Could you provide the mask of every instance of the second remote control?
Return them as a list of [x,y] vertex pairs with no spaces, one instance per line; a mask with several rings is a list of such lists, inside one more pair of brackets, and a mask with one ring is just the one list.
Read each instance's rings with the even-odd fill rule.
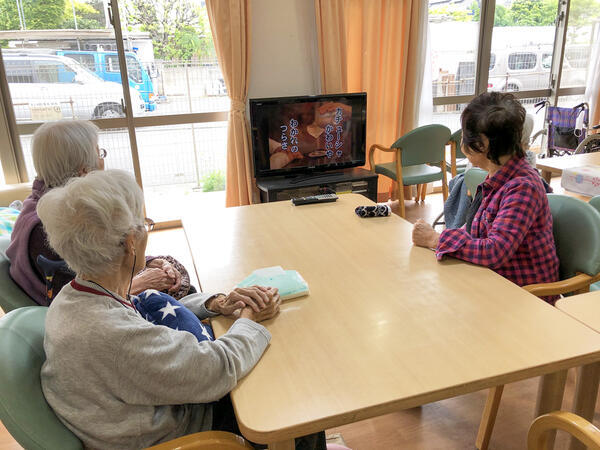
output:
[[292,199],[292,203],[296,206],[307,204],[317,203],[332,202],[336,201],[339,197],[335,194],[322,194],[320,195],[316,195],[312,196],[302,197]]

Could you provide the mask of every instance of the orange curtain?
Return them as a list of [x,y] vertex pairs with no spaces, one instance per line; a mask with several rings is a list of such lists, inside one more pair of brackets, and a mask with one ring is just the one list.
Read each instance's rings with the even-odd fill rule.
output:
[[[421,0],[315,0],[318,40],[321,64],[321,80],[324,93],[367,91],[367,123],[366,150],[374,143],[389,146],[399,137],[417,126],[422,79],[421,69],[424,63],[425,48],[421,41],[423,19],[428,3]],[[376,163],[393,161],[394,155],[377,152]],[[386,177],[380,177],[379,192],[387,192],[391,182]]]
[[251,169],[252,167],[248,128],[246,117],[246,103],[248,87],[250,52],[250,31],[249,0],[206,0],[207,10],[218,60],[231,101],[228,130],[227,163],[226,206],[238,206],[252,203],[253,186]]

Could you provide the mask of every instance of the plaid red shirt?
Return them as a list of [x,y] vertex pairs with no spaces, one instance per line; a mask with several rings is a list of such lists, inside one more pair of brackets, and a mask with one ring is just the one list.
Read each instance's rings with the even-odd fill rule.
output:
[[436,251],[438,260],[447,255],[488,267],[520,286],[538,283],[559,281],[559,262],[556,252],[552,229],[552,218],[544,187],[539,175],[527,162],[524,158],[513,158],[491,177],[487,178],[478,188],[482,190],[482,202],[473,220],[470,233],[464,229],[446,229],[441,233]]

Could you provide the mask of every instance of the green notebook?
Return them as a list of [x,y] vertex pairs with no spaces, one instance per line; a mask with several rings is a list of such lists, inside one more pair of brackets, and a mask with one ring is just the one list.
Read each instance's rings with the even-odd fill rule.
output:
[[308,284],[296,270],[285,270],[279,266],[275,266],[256,270],[250,275],[238,284],[237,287],[246,287],[255,285],[273,287],[278,288],[281,299],[286,300],[310,294]]

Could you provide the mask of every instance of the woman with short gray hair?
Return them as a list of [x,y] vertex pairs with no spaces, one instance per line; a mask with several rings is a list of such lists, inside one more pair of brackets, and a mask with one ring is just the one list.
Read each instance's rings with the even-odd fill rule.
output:
[[[234,292],[227,296],[196,293],[180,301],[201,319],[221,313],[231,314],[231,304],[238,308],[238,317],[227,332],[217,339],[210,338],[199,342],[191,333],[153,324],[141,317],[127,291],[133,273],[143,268],[147,234],[144,225],[142,192],[127,172],[108,170],[73,179],[66,186],[53,189],[40,200],[37,208],[51,244],[77,273],[77,277],[63,288],[49,307],[46,319],[44,345],[46,359],[41,372],[42,387],[46,399],[63,423],[81,439],[86,448],[143,448],[187,434],[222,427],[229,392],[257,363],[270,341],[270,332],[256,322],[272,318],[278,313],[281,300],[273,290],[264,308],[259,313],[239,302]],[[302,448],[325,448],[324,433],[304,437],[314,444]]]
[[[36,212],[36,206],[39,199],[49,191],[64,184],[70,179],[83,176],[95,170],[103,170],[106,151],[98,146],[98,127],[91,122],[66,120],[46,123],[37,128],[32,141],[32,154],[37,176],[33,183],[32,194],[27,198],[15,224],[7,254],[11,262],[10,273],[14,281],[38,304],[47,306],[64,285],[73,279],[74,273],[65,264],[61,264],[62,258],[48,245],[45,232]],[[167,292],[179,299],[190,291],[189,276],[185,268],[170,256],[148,257],[147,269],[135,277],[132,284],[132,293],[138,293],[146,289],[154,289]]]

